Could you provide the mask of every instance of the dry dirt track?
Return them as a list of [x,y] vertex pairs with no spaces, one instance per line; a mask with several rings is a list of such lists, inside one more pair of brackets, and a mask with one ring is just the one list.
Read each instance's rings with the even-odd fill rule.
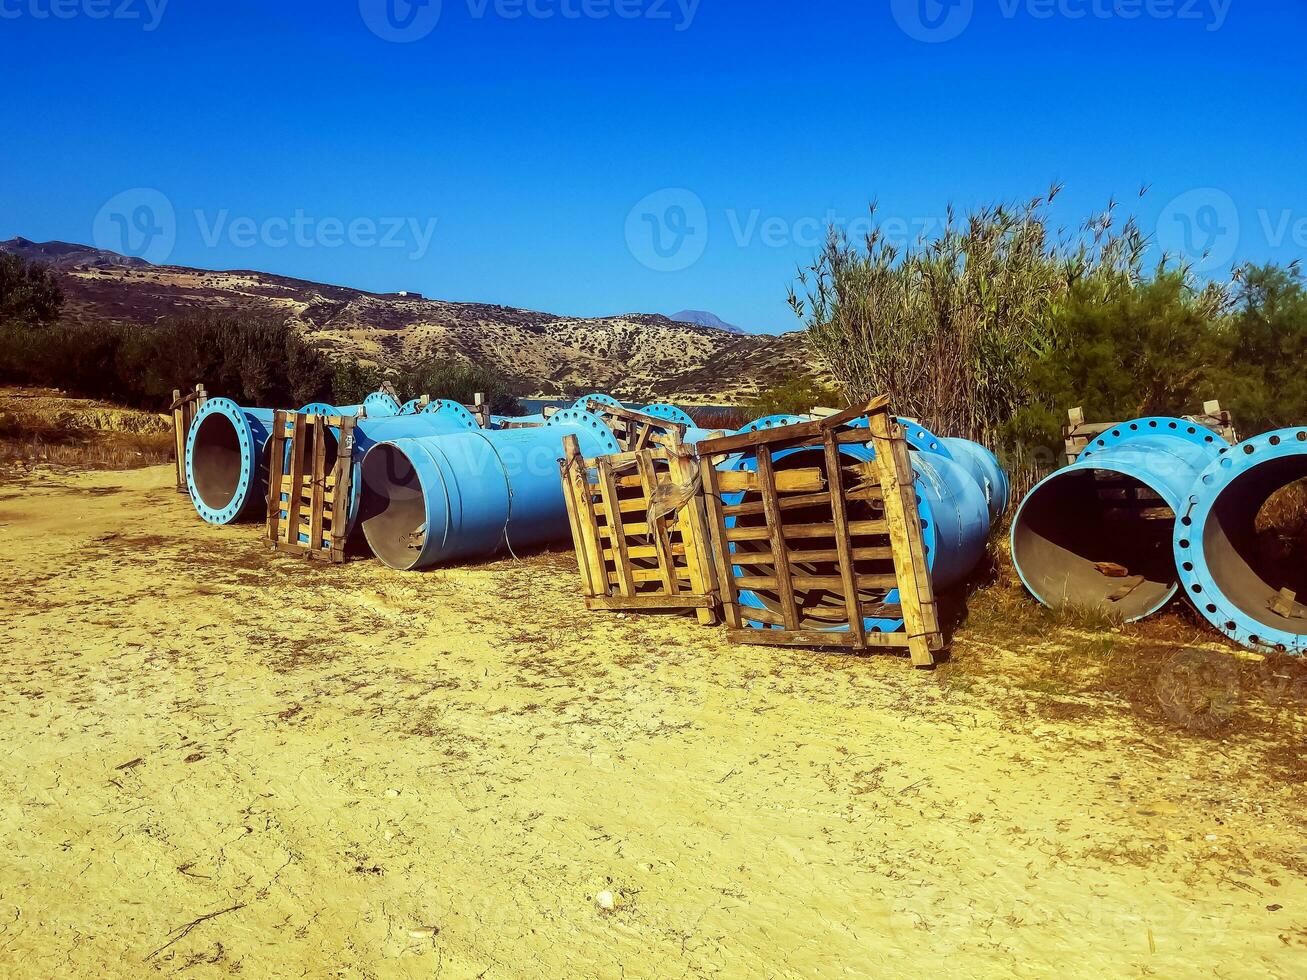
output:
[[[993,684],[951,684],[951,665],[925,675],[892,658],[834,659],[797,651],[731,648],[687,619],[588,616],[580,608],[569,554],[408,577],[362,561],[328,570],[262,551],[254,528],[206,528],[171,488],[168,467],[120,473],[41,474],[0,482],[2,713],[0,744],[0,973],[9,976],[225,976],[807,976],[1290,975],[1307,962],[1307,840],[1301,833],[1302,789],[1257,774],[1239,748],[1141,728],[1127,715],[1061,724],[1013,709],[1028,695]],[[1002,655],[959,643],[957,659]],[[604,889],[616,896],[610,913],[593,900]]]

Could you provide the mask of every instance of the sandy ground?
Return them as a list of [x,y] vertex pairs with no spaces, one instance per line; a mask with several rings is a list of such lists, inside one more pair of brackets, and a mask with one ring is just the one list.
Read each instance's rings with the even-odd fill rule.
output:
[[1258,976],[1299,974],[1307,958],[1307,839],[1302,834],[1303,786],[1268,775],[1242,741],[1185,738],[1113,708],[1064,721],[1031,708],[1039,694],[1009,683],[1022,652],[959,639],[952,663],[922,674],[895,657],[840,658],[807,652],[729,646],[688,618],[585,614],[567,552],[421,575],[394,574],[372,561],[327,568],[263,551],[256,528],[207,528],[173,490],[168,466],[133,471],[22,475],[0,483],[0,649],[4,649],[0,751],[0,973],[10,976],[485,976]]

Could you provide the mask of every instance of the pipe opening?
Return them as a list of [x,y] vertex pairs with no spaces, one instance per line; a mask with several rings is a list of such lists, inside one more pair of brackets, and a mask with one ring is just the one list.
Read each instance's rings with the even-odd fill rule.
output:
[[232,420],[220,412],[213,412],[202,419],[196,432],[191,462],[194,487],[203,505],[214,511],[222,511],[231,503],[239,488],[245,463],[237,431]]
[[[795,575],[828,580],[804,585],[801,578],[796,584],[795,596],[799,611],[801,628],[823,630],[848,621],[848,615],[833,538],[786,537],[792,571]],[[734,544],[733,562],[745,576],[774,578],[775,570],[768,541],[741,541]],[[784,510],[784,526],[828,524],[834,519],[828,501]],[[824,452],[820,449],[802,450],[773,461],[775,472],[812,467],[824,467]],[[878,588],[859,588],[858,594],[867,618],[897,619],[891,610],[878,611],[876,606],[886,600],[890,587]],[[853,499],[847,502],[849,522],[884,520],[883,502]],[[894,565],[891,557],[873,557],[855,557],[855,573],[860,576],[894,576]],[[777,588],[748,588],[766,609],[779,614],[782,606]],[[851,539],[853,549],[884,548],[882,537],[854,534]],[[765,516],[759,512],[735,517],[735,528],[765,527]],[[740,502],[761,511],[762,497],[757,491],[744,492]],[[845,466],[858,461],[844,456]]]
[[1045,605],[1095,609],[1128,622],[1147,616],[1167,602],[1179,586],[1173,548],[1174,512],[1151,487],[1139,480],[1114,471],[1080,469],[1067,471],[1043,483],[1025,502],[1013,534],[1013,559],[1030,589]]
[[381,444],[372,448],[364,458],[361,475],[363,488],[360,512],[360,525],[374,554],[389,567],[404,570],[414,567],[420,556],[427,532],[425,499],[420,479],[410,460],[400,449],[388,444]]
[[1296,455],[1271,459],[1248,470],[1220,491],[1203,529],[1202,548],[1210,573],[1221,593],[1246,616],[1270,628],[1294,635],[1307,636],[1307,618],[1283,615],[1272,607],[1282,588],[1296,593],[1299,603],[1307,602],[1307,456]]

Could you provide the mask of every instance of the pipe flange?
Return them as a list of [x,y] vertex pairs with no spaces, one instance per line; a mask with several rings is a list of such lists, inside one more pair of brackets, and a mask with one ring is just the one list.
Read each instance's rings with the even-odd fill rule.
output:
[[1150,417],[1139,419],[1113,427],[1090,442],[1077,458],[1082,460],[1117,445],[1145,436],[1164,435],[1179,438],[1197,445],[1216,448],[1222,451],[1229,448],[1229,444],[1224,438],[1208,429],[1191,421],[1173,417]]
[[[253,434],[243,411],[232,399],[221,398],[208,398],[197,411],[187,436],[185,456],[185,465],[188,490],[197,513],[209,524],[224,525],[233,522],[244,508],[249,494],[256,465]],[[237,485],[226,506],[219,509],[211,508],[202,500],[196,485],[193,469],[194,450],[197,435],[204,420],[215,414],[225,416],[230,422],[236,434],[242,459]]]
[[431,414],[447,416],[455,420],[471,431],[482,428],[479,421],[465,406],[458,402],[446,399],[438,399],[427,404],[422,410],[422,414]]
[[420,400],[415,398],[408,401],[401,405],[397,414],[403,416],[408,416],[420,414],[422,410],[423,406]]
[[400,406],[394,397],[384,391],[378,391],[370,394],[363,400],[363,414],[369,418],[379,418],[392,417],[400,414]]
[[588,402],[593,400],[608,405],[620,408],[624,407],[622,403],[611,395],[599,393],[593,393],[580,397],[569,407],[579,410],[585,410]]
[[[931,452],[949,459],[955,458],[951,451],[941,438],[917,421],[899,416],[897,420],[904,430],[905,439],[910,449],[922,452]],[[845,427],[852,429],[869,429],[869,420],[865,415],[848,423]]]
[[600,416],[582,409],[570,408],[557,411],[546,421],[545,426],[559,426],[566,423],[593,429],[602,442],[607,454],[617,454],[623,451],[612,431]]
[[737,434],[753,432],[770,429],[811,421],[814,417],[805,415],[778,414],[763,417],[753,420],[740,429]]
[[1202,473],[1188,499],[1188,510],[1177,519],[1174,539],[1177,564],[1185,593],[1209,622],[1229,638],[1246,647],[1300,654],[1307,653],[1307,626],[1302,634],[1279,629],[1250,615],[1228,597],[1211,572],[1203,545],[1209,519],[1221,495],[1238,479],[1265,464],[1289,457],[1302,456],[1307,470],[1307,429],[1290,428],[1279,430],[1248,439],[1227,450]]
[[337,408],[333,405],[323,402],[313,402],[298,409],[298,414],[309,415],[333,416],[338,414]]
[[682,409],[674,405],[666,403],[656,403],[637,409],[642,413],[667,421],[693,428],[695,424],[692,418]]

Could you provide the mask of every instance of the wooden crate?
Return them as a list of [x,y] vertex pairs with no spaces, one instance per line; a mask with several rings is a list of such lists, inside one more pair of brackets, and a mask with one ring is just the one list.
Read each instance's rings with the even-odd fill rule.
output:
[[695,460],[674,438],[666,445],[591,459],[583,459],[576,436],[565,436],[561,467],[565,499],[587,607],[593,610],[694,609],[701,624],[715,625],[717,604],[703,502]]
[[[1083,409],[1078,407],[1068,410],[1068,422],[1063,428],[1066,461],[1068,465],[1075,462],[1089,444],[1104,433],[1129,421],[1086,422]],[[1187,420],[1204,427],[1219,435],[1232,445],[1240,441],[1231,412],[1221,408],[1218,400],[1204,402],[1202,413],[1183,417]]]
[[[944,643],[922,535],[909,450],[902,428],[890,411],[888,399],[881,396],[862,406],[812,421],[702,441],[697,447],[717,585],[730,638],[741,643],[844,648],[859,651],[888,648],[907,649],[915,666],[932,666]],[[775,457],[785,449],[816,448],[820,454],[809,467],[776,469]],[[717,464],[724,456],[742,452],[756,453],[756,472],[717,470]],[[838,450],[842,443],[869,443],[875,450],[875,461],[856,465]],[[766,591],[780,608],[754,609],[740,605],[741,590]],[[878,633],[865,627],[868,617],[904,621],[903,629]],[[868,429],[848,429],[846,424],[866,415]],[[884,600],[893,588],[899,591],[899,602],[891,605]],[[739,502],[727,504],[722,495],[742,494]],[[746,619],[761,628],[745,627]]]
[[[268,514],[265,535],[269,548],[329,562],[344,562],[349,512],[352,484],[356,418],[351,417],[308,415],[280,410],[274,414],[269,471]],[[335,442],[334,461],[327,448]]]
[[173,390],[173,400],[170,410],[173,418],[176,479],[176,490],[181,493],[189,493],[185,462],[186,447],[190,428],[199,409],[208,398],[204,385],[195,385],[194,390],[183,395],[180,389]]

